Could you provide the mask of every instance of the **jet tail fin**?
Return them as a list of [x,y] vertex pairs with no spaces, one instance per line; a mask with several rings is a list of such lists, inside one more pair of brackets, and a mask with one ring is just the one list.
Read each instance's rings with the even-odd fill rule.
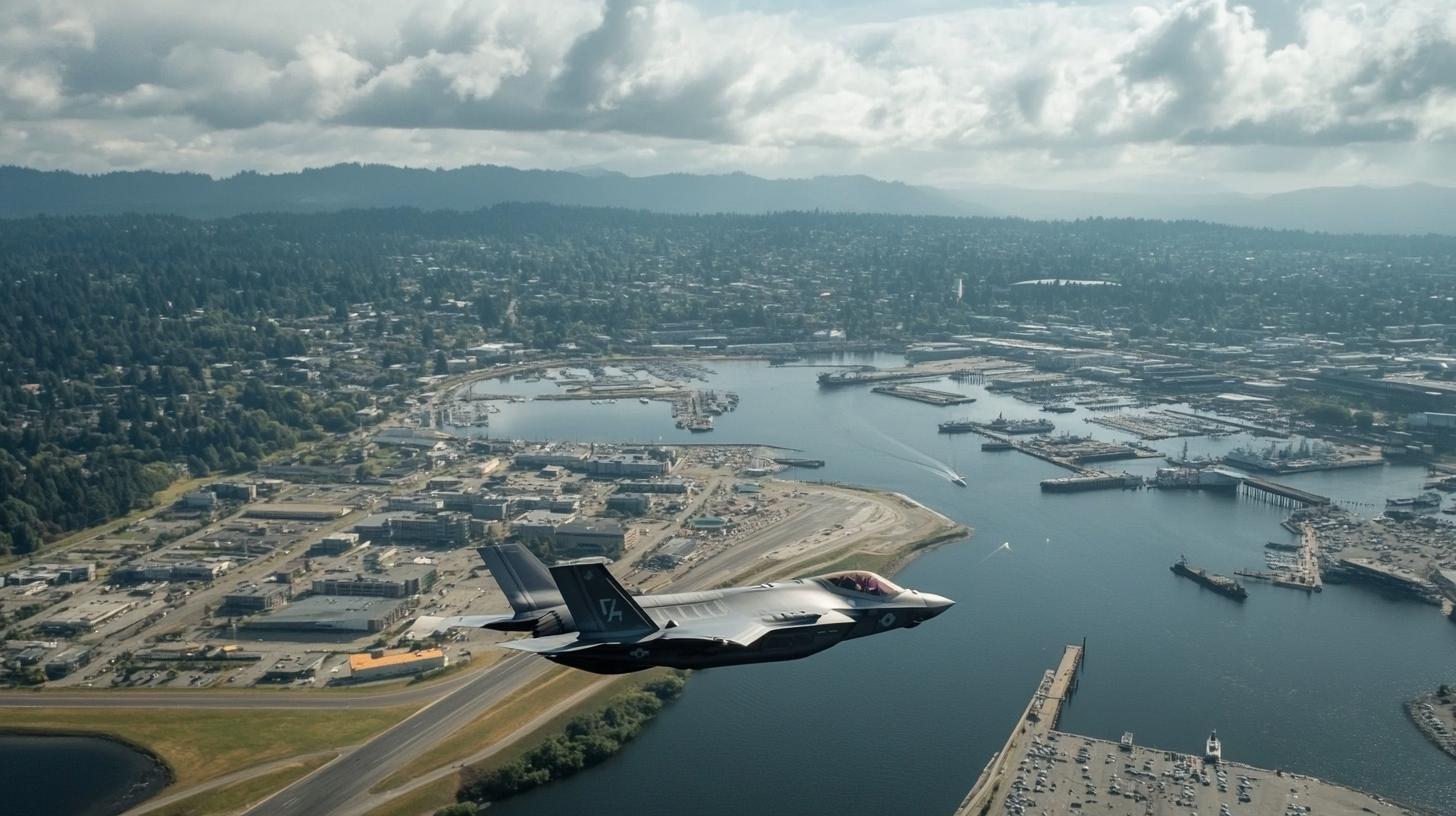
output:
[[636,602],[615,579],[601,562],[554,565],[550,570],[579,632],[586,638],[598,640],[604,639],[637,637],[657,631],[657,627]]
[[544,564],[519,543],[486,545],[477,550],[517,615],[534,612],[564,604],[563,598],[551,574]]

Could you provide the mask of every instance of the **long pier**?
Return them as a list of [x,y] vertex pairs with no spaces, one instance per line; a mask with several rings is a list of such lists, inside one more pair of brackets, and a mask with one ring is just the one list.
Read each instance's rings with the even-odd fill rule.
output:
[[965,404],[976,402],[976,398],[957,393],[904,384],[879,385],[871,389],[873,393],[882,394],[938,406],[947,406]]
[[1246,494],[1279,504],[1310,506],[1329,506],[1333,501],[1328,497],[1324,496],[1252,475],[1239,476],[1241,483],[1240,490]]
[[1048,670],[1044,675],[1033,697],[1013,728],[1011,735],[1003,747],[985,767],[972,788],[955,812],[955,816],[977,816],[988,811],[998,793],[1004,793],[1015,762],[1024,754],[1033,737],[1043,737],[1055,729],[1060,717],[1063,705],[1076,690],[1077,676],[1083,661],[1085,646],[1067,645],[1056,671]]

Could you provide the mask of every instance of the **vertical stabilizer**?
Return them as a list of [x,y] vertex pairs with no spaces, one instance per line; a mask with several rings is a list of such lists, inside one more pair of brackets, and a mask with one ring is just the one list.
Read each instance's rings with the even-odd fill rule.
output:
[[523,546],[517,543],[482,546],[477,550],[512,607],[517,614],[535,612],[562,605],[564,600],[551,574],[542,562],[533,555]]
[[602,562],[556,565],[550,571],[571,614],[578,631],[587,638],[625,638],[647,634],[659,629],[609,572]]

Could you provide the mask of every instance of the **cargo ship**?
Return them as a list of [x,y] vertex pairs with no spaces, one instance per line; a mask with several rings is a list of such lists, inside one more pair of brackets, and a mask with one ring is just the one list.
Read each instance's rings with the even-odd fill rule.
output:
[[1012,450],[1013,446],[1009,441],[999,440],[993,440],[991,441],[983,442],[979,448],[983,451],[999,451]]
[[990,430],[1007,434],[1033,434],[1050,433],[1056,428],[1050,421],[1043,419],[1017,420],[1008,420],[1001,414],[995,419],[986,425]]
[[1218,593],[1239,601],[1247,599],[1247,592],[1243,585],[1233,579],[1222,575],[1209,573],[1204,569],[1190,566],[1187,562],[1185,557],[1180,557],[1179,561],[1170,568],[1173,573],[1186,577]]
[[977,426],[975,422],[969,419],[955,419],[941,422],[937,425],[940,433],[968,433],[976,430]]
[[1075,407],[1064,403],[1046,403],[1041,406],[1041,410],[1045,412],[1058,413],[1070,413],[1075,411]]

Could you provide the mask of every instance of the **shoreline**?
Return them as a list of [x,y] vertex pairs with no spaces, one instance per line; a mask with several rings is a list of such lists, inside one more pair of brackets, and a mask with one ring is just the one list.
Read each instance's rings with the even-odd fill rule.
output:
[[1456,734],[1447,737],[1445,742],[1417,713],[1416,708],[1423,703],[1430,703],[1434,705],[1442,705],[1436,693],[1432,692],[1416,697],[1403,703],[1402,707],[1411,723],[1438,749],[1453,759],[1456,759]]

